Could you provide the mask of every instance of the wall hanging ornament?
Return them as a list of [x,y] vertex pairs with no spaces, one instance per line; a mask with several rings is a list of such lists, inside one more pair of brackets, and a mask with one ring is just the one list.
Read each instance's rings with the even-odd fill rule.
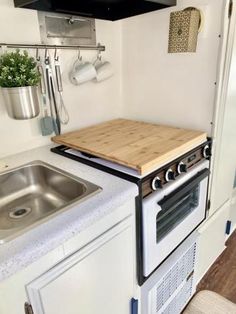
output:
[[198,38],[198,34],[202,27],[203,17],[200,10],[193,7],[189,7],[180,11],[172,12],[170,15],[169,38],[168,53],[179,53],[196,52]]

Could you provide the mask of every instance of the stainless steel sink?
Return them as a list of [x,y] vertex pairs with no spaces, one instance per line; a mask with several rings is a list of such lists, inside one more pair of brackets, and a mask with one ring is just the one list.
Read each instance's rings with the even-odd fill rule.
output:
[[9,171],[0,174],[0,243],[4,243],[38,224],[41,223],[69,207],[72,203],[85,200],[101,190],[101,188],[89,182],[74,176],[52,166],[40,161],[35,161],[30,163]]

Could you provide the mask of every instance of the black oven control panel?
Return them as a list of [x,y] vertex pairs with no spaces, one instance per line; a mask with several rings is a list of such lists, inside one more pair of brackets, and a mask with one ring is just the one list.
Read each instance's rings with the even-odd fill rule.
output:
[[176,159],[159,169],[155,171],[146,177],[145,178],[142,183],[142,196],[144,197],[157,190],[162,188],[166,184],[170,182],[175,180],[178,176],[182,175],[188,172],[190,168],[202,160],[206,159],[210,159],[211,155],[211,141],[209,140],[187,153]]

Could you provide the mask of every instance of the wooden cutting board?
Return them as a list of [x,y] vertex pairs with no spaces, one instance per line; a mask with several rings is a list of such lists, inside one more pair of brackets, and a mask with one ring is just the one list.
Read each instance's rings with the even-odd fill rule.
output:
[[131,168],[137,170],[139,174],[144,174],[153,170],[175,158],[180,155],[185,153],[204,142],[207,136],[204,132],[148,123],[123,119],[117,119],[76,131],[53,137],[52,141],[93,155]]

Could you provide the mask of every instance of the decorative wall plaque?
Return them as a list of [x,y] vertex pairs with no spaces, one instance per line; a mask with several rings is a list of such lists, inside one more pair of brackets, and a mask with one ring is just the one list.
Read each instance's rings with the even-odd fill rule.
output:
[[196,52],[198,36],[199,29],[201,21],[201,14],[199,10],[195,8],[188,8],[181,11],[172,12],[170,15],[169,41],[168,50],[169,53],[177,53],[192,52]]

